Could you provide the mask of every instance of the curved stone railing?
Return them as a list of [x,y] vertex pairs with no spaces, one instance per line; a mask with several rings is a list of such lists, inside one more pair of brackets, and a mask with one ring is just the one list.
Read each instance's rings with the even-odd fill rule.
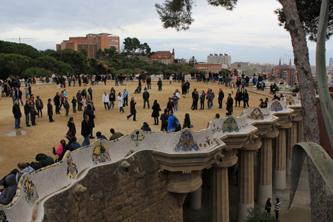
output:
[[84,178],[90,169],[107,164],[113,164],[130,157],[135,153],[140,151],[147,150],[173,155],[191,155],[207,153],[211,152],[224,146],[223,138],[236,135],[248,135],[252,134],[258,130],[254,125],[255,122],[275,122],[277,118],[275,114],[281,112],[291,113],[293,110],[289,108],[285,101],[271,103],[269,108],[261,109],[257,107],[243,111],[240,117],[233,117],[231,116],[209,122],[208,127],[199,131],[194,131],[189,129],[185,129],[176,133],[154,132],[148,132],[140,130],[135,130],[131,133],[111,142],[104,140],[96,141],[87,147],[83,147],[73,152],[67,151],[62,160],[62,161],[41,169],[30,174],[24,174],[21,178],[18,185],[16,196],[10,204],[5,206],[0,205],[0,215],[10,221],[42,221],[44,213],[43,205],[46,200],[56,194],[70,188],[83,178]]

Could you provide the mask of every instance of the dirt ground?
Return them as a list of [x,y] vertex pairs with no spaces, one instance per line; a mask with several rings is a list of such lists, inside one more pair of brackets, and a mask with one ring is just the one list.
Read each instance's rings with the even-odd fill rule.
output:
[[[43,153],[55,157],[52,152],[52,146],[57,146],[68,130],[67,123],[69,118],[65,116],[65,110],[62,109],[61,114],[52,116],[55,122],[51,123],[48,121],[47,110],[47,98],[53,99],[56,93],[62,91],[57,89],[55,84],[38,84],[32,86],[32,92],[36,98],[39,94],[44,103],[43,118],[36,118],[37,126],[26,127],[23,107],[21,105],[21,111],[23,115],[21,119],[21,130],[15,130],[14,125],[14,118],[12,112],[12,99],[3,97],[0,101],[0,108],[3,114],[0,117],[0,136],[1,140],[0,151],[0,160],[2,167],[0,174],[1,178],[14,168],[16,168],[18,162],[30,162],[35,160],[36,154]],[[88,86],[85,88],[92,87],[93,91],[93,98],[95,109],[95,126],[93,134],[99,131],[108,138],[110,137],[110,128],[114,128],[116,132],[121,132],[124,134],[129,134],[135,129],[140,128],[145,120],[154,132],[160,130],[160,126],[153,125],[154,121],[151,115],[152,109],[143,109],[143,103],[142,94],[134,94],[134,91],[137,86],[138,82],[127,81],[125,86],[115,86],[114,81],[108,80],[107,84]],[[179,100],[179,112],[174,113],[183,125],[185,113],[190,113],[193,130],[197,131],[206,127],[208,122],[213,119],[217,112],[224,118],[226,111],[226,100],[228,93],[231,93],[230,88],[214,83],[209,83],[197,82],[191,79],[190,92],[186,97]],[[116,100],[114,109],[105,110],[102,101],[102,96],[105,90],[108,94],[112,86],[116,89],[116,93],[121,92],[126,88],[129,92],[129,97],[134,97],[137,102],[136,108],[137,112],[137,121],[127,120],[126,116],[129,114],[129,106],[124,107],[125,113],[119,113],[118,103]],[[158,91],[157,82],[152,81],[152,89],[149,90],[150,96],[150,107],[156,99],[160,105],[162,110],[166,107],[168,99],[177,88],[181,91],[181,86],[179,82],[170,84],[169,81],[163,80],[163,91]],[[191,110],[192,99],[191,94],[195,87],[200,94],[202,89],[206,92],[208,88],[212,88],[216,95],[212,109],[207,109],[207,102],[205,102],[205,110]],[[249,94],[249,100],[250,108],[259,105],[259,98],[272,98],[268,91],[255,91],[252,87],[247,87]],[[83,141],[81,134],[81,122],[83,118],[83,112],[72,113],[72,106],[69,115],[73,117],[76,125],[78,142],[81,144]],[[84,86],[79,87],[78,84],[74,87],[66,86],[67,96],[70,101],[76,94],[78,90],[82,90]],[[222,109],[218,109],[218,103],[217,99],[219,88],[223,89],[225,96]],[[235,106],[233,116],[239,116],[243,108]]]

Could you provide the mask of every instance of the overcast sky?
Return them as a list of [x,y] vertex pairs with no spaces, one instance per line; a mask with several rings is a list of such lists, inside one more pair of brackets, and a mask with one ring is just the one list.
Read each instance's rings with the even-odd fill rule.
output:
[[[84,36],[88,33],[111,33],[120,37],[122,43],[125,37],[137,37],[141,43],[147,42],[154,51],[175,49],[176,58],[183,58],[188,59],[195,55],[198,61],[206,62],[208,53],[226,53],[230,55],[232,62],[245,62],[277,64],[280,58],[289,61],[289,58],[293,58],[290,36],[283,28],[278,26],[277,16],[273,13],[275,9],[281,7],[277,0],[239,0],[236,8],[232,11],[227,11],[223,8],[210,6],[205,0],[196,0],[193,10],[194,21],[189,30],[177,32],[174,28],[164,29],[155,8],[154,3],[163,3],[165,0],[136,0],[106,1],[98,0],[92,1],[66,0],[31,0],[27,1],[23,0],[10,1],[0,0],[0,40],[19,42],[18,37],[22,38],[22,43],[30,44],[39,50],[55,49],[56,45],[69,37]],[[315,65],[315,43],[308,42],[311,65]],[[329,57],[333,57],[333,41],[329,40],[327,44],[327,62]]]

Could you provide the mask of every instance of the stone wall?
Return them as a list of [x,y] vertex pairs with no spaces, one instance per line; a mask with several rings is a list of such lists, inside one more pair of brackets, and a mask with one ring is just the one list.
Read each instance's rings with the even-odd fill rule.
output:
[[182,206],[186,195],[169,193],[166,188],[167,184],[167,173],[159,171],[159,166],[150,151],[144,151],[136,154],[132,157],[125,161],[121,161],[110,165],[99,166],[90,170],[84,179],[70,189],[54,196],[45,202],[44,222],[55,221],[79,221],[83,222],[87,221],[128,221],[183,221],[183,210]]

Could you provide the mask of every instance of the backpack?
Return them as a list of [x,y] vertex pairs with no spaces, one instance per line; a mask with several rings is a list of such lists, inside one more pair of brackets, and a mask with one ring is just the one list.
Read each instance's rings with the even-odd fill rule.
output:
[[173,115],[173,125],[172,123],[173,128],[175,128],[176,129],[179,125],[179,121],[176,116]]

